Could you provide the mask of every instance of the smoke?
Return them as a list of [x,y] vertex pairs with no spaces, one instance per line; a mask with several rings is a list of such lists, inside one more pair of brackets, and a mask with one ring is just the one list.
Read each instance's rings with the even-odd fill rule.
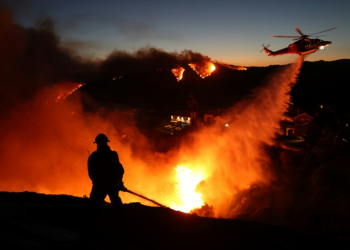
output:
[[[160,69],[167,69],[171,70],[180,66],[187,66],[190,62],[198,64],[205,64],[210,58],[189,50],[185,50],[180,53],[175,52],[171,53],[155,48],[149,47],[141,48],[132,53],[116,50],[109,54],[105,60],[94,61],[85,59],[76,55],[73,50],[63,46],[59,37],[55,32],[54,24],[49,18],[38,20],[34,28],[24,28],[15,23],[12,14],[4,9],[0,7],[0,19],[1,23],[0,32],[0,51],[1,53],[0,64],[2,71],[0,78],[1,98],[1,108],[7,110],[19,102],[28,101],[39,91],[44,87],[51,86],[63,82],[71,82],[84,83],[87,81],[112,79],[114,77]],[[81,40],[75,42],[82,44]]]
[[[155,152],[152,141],[146,138],[136,127],[134,113],[118,110],[108,111],[100,108],[98,114],[85,111],[80,99],[88,100],[87,93],[77,91],[70,95],[71,91],[87,81],[97,79],[110,79],[117,76],[159,69],[174,69],[193,63],[204,66],[211,58],[188,50],[178,53],[170,53],[150,47],[142,48],[133,53],[114,51],[106,59],[97,62],[84,60],[62,46],[59,37],[55,34],[53,23],[48,19],[40,21],[35,28],[26,29],[17,25],[10,14],[0,8],[0,64],[2,71],[0,75],[0,108],[4,111],[1,116],[0,175],[0,190],[13,191],[31,191],[59,194],[64,193],[81,196],[89,194],[91,186],[86,167],[88,152],[95,151],[94,139],[97,134],[104,133],[109,137],[111,148],[117,151],[125,170],[124,180],[126,187],[168,206],[180,202],[176,192],[176,166],[182,166],[207,176],[196,186],[207,205],[195,211],[200,215],[230,218],[237,218],[282,224],[304,229],[315,221],[311,215],[315,210],[319,216],[329,213],[337,214],[329,220],[350,219],[344,215],[350,207],[347,196],[349,192],[348,170],[349,158],[336,156],[341,148],[333,139],[330,133],[325,133],[317,145],[305,153],[286,151],[274,147],[274,137],[280,132],[280,123],[288,107],[291,87],[296,83],[298,74],[303,62],[302,56],[293,64],[285,66],[265,80],[265,84],[244,100],[227,110],[225,120],[229,127],[219,122],[211,127],[202,128],[190,134],[181,143],[179,147],[164,154]],[[318,207],[327,204],[343,204],[344,212]],[[122,198],[124,202],[135,201],[135,197],[123,193]]]
[[53,23],[49,19],[39,20],[34,28],[30,28],[26,29],[19,26],[15,23],[11,14],[0,8],[0,19],[2,24],[0,30],[0,49],[1,53],[0,64],[2,71],[0,78],[1,98],[1,108],[7,109],[11,107],[19,101],[28,101],[40,90],[44,87],[53,85],[61,81],[84,81],[93,77],[96,72],[96,68],[94,64],[85,62],[80,58],[76,57],[69,51],[61,47],[59,38],[54,32],[54,28]]
[[212,60],[209,57],[201,55],[200,53],[194,52],[190,50],[185,50],[180,53],[175,52],[171,53],[158,49],[150,47],[146,47],[139,49],[133,53],[129,53],[124,51],[113,51],[101,64],[101,74],[106,77],[110,78],[118,76],[141,73],[142,72],[160,69],[167,69],[171,70],[180,66],[185,67],[190,63],[194,63],[200,66],[204,66]]
[[[0,63],[2,70],[0,77],[1,98],[0,105],[3,112],[1,116],[0,177],[0,190],[21,191],[25,190],[48,193],[66,193],[76,195],[88,195],[91,183],[87,175],[86,165],[88,153],[95,150],[93,142],[96,135],[100,133],[106,133],[111,141],[110,146],[119,153],[120,159],[126,170],[124,181],[129,189],[145,190],[150,198],[165,197],[174,191],[173,170],[174,166],[168,162],[175,156],[154,153],[151,142],[144,137],[136,127],[133,113],[116,110],[107,111],[100,108],[98,114],[85,112],[80,99],[89,100],[87,93],[75,92],[73,96],[69,94],[87,81],[98,79],[110,79],[116,75],[132,74],[160,68],[173,68],[177,65],[187,65],[189,61],[198,62],[211,59],[188,50],[181,53],[169,53],[153,48],[142,48],[133,53],[114,51],[103,61],[89,61],[75,55],[73,51],[63,47],[55,31],[54,25],[50,19],[39,20],[34,28],[23,28],[15,23],[12,14],[0,7],[0,48],[1,52]],[[125,195],[124,202],[135,198]]]
[[[91,184],[86,175],[87,148],[91,153],[94,149],[92,142],[97,133],[105,133],[109,136],[112,148],[117,150],[126,169],[125,184],[140,190],[144,190],[150,196],[170,206],[173,201],[177,199],[175,189],[175,166],[180,165],[196,170],[204,169],[209,177],[197,187],[203,194],[203,199],[214,208],[217,217],[231,217],[238,214],[237,209],[227,206],[236,192],[249,188],[252,183],[269,183],[274,177],[268,169],[269,159],[264,150],[264,145],[273,145],[272,139],[279,130],[279,122],[285,112],[290,98],[288,93],[302,62],[289,65],[281,72],[268,81],[265,87],[256,91],[253,97],[232,108],[227,115],[232,122],[225,132],[219,125],[199,131],[190,136],[189,141],[183,142],[179,151],[173,151],[164,155],[153,152],[151,142],[138,131],[132,114],[119,111],[105,112],[101,115],[85,112],[81,104],[79,92],[63,101],[55,102],[59,96],[65,96],[88,79],[105,78],[110,79],[119,74],[132,74],[160,68],[173,68],[177,65],[187,66],[190,62],[200,65],[208,63],[210,58],[188,50],[178,53],[169,53],[153,48],[142,48],[132,54],[121,51],[114,51],[105,60],[97,62],[85,61],[61,46],[59,37],[55,34],[53,23],[48,19],[39,21],[36,28],[25,29],[15,24],[11,15],[2,10],[0,17],[5,25],[1,29],[1,48],[5,52],[0,64],[6,67],[0,83],[4,94],[1,104],[9,110],[1,126],[1,173],[1,189],[13,191],[29,190],[38,192],[57,193],[65,192],[77,195],[87,194]],[[66,86],[75,86],[69,90]]]

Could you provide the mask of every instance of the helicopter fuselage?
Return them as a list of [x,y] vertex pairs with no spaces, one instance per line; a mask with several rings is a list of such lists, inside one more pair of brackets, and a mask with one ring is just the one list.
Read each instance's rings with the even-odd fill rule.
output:
[[287,47],[277,51],[273,51],[269,50],[266,48],[262,49],[269,55],[267,56],[275,56],[287,54],[290,54],[305,55],[313,53],[321,49],[322,51],[326,47],[332,43],[329,41],[324,41],[320,39],[314,39],[304,38],[306,39],[301,39],[291,44]]

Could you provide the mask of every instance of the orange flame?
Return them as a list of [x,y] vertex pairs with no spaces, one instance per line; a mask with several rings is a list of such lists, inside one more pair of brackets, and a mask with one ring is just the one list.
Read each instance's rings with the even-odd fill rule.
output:
[[[148,139],[137,129],[132,115],[116,110],[103,116],[85,112],[79,98],[70,98],[59,105],[51,105],[46,110],[28,106],[21,110],[14,109],[10,119],[4,119],[1,126],[3,131],[7,131],[2,138],[4,142],[0,147],[0,172],[0,189],[8,191],[22,191],[26,190],[49,193],[63,193],[81,196],[90,192],[91,182],[88,177],[86,167],[87,154],[86,147],[91,153],[95,148],[93,141],[96,135],[102,132],[108,135],[111,148],[116,150],[125,169],[124,182],[127,188],[144,194],[148,197],[168,206],[187,212],[206,203],[213,207],[215,217],[235,217],[241,213],[244,206],[244,199],[235,205],[236,200],[235,196],[239,191],[249,188],[251,184],[269,183],[272,178],[268,165],[270,160],[263,145],[272,145],[275,134],[280,131],[280,122],[288,108],[291,86],[295,83],[302,61],[286,66],[280,72],[269,78],[267,85],[256,90],[254,97],[237,105],[232,109],[226,110],[231,122],[228,128],[218,123],[213,126],[199,129],[180,144],[178,149],[165,154],[155,154],[150,148]],[[136,197],[126,194],[120,194],[124,203],[134,202]],[[48,92],[38,93],[36,99],[41,100]],[[72,88],[66,88],[62,98],[72,92]],[[252,214],[259,212],[259,206],[248,212]],[[121,139],[124,134],[128,136],[128,140]],[[185,166],[176,168],[175,174],[173,168],[178,165]]]
[[189,65],[200,77],[204,78],[211,75],[212,72],[216,69],[215,65],[211,62],[210,61],[208,62],[204,62],[200,64],[198,64],[190,63]]
[[60,93],[58,97],[57,97],[55,101],[57,102],[62,99],[63,100],[68,96],[78,89],[84,85],[86,84],[84,83],[68,82],[64,82],[59,85],[60,87],[59,91]]
[[[183,143],[178,154],[179,161],[184,163],[191,170],[206,172],[205,180],[196,186],[196,191],[202,193],[201,199],[206,203],[215,207],[213,216],[222,217],[235,217],[242,212],[241,207],[245,204],[239,203],[235,206],[235,194],[242,190],[248,189],[253,184],[267,185],[273,178],[268,166],[270,160],[263,145],[274,145],[274,135],[280,132],[280,121],[284,118],[284,114],[288,107],[291,87],[296,81],[296,77],[302,64],[302,58],[297,62],[287,67],[275,74],[267,85],[257,90],[254,97],[241,103],[234,108],[227,110],[226,115],[231,122],[229,127],[225,127],[225,124],[218,123],[210,127],[205,127],[190,137],[190,143]],[[253,213],[259,211],[260,207],[256,207]],[[195,165],[201,167],[195,169]]]
[[184,68],[180,67],[176,68],[175,68],[171,70],[172,72],[175,76],[177,80],[178,81],[179,81],[183,78],[183,74],[185,70]]
[[171,207],[176,210],[189,213],[193,208],[200,208],[204,203],[201,198],[202,194],[195,191],[197,186],[205,177],[204,172],[195,172],[191,169],[180,166],[176,167],[176,177],[178,181],[177,184],[177,194],[183,204],[179,205],[173,203]]

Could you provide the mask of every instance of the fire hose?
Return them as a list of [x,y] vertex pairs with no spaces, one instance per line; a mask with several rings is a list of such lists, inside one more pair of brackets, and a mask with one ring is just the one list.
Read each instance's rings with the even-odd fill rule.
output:
[[[168,208],[168,207],[158,202],[148,198],[140,194],[138,194],[124,187],[124,189],[120,191],[122,191],[127,192],[134,195],[144,199],[153,203],[159,206],[160,207],[164,208]],[[90,155],[91,155],[88,149],[87,151],[90,157]],[[123,183],[122,185],[124,186]]]
[[159,206],[159,207],[168,208],[168,207],[158,202],[148,198],[142,195],[136,193],[130,190],[126,189],[122,191],[127,192],[134,195],[144,199],[153,203]]

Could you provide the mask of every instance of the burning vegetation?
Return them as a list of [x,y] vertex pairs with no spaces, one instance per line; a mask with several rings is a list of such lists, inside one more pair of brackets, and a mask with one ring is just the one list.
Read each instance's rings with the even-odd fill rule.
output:
[[61,88],[60,89],[60,93],[58,97],[56,98],[56,102],[63,100],[68,96],[77,90],[85,84],[86,83],[79,83],[69,82],[65,82],[67,83],[63,83],[59,84]]
[[199,64],[191,63],[189,65],[200,77],[204,78],[211,75],[211,74],[215,69],[215,65],[211,62],[205,62],[205,61]]
[[[153,48],[143,48],[133,53],[114,51],[104,60],[99,62],[83,61],[61,46],[50,21],[45,19],[37,28],[26,29],[15,25],[10,14],[0,9],[0,42],[1,55],[0,64],[4,70],[0,78],[1,94],[1,108],[5,111],[1,115],[0,176],[0,189],[7,191],[31,191],[53,194],[70,194],[80,196],[88,194],[91,186],[87,173],[87,151],[95,151],[93,140],[98,133],[105,133],[109,136],[111,149],[116,150],[125,169],[124,182],[127,188],[145,194],[150,198],[175,209],[186,212],[195,211],[198,215],[225,218],[238,218],[288,224],[288,211],[294,211],[297,216],[302,209],[301,201],[295,190],[302,189],[310,182],[296,174],[282,174],[292,172],[288,153],[280,155],[281,164],[277,168],[268,151],[274,146],[274,137],[280,132],[280,123],[290,103],[290,89],[295,84],[303,61],[302,56],[295,63],[285,66],[265,80],[265,84],[254,91],[254,94],[229,109],[226,114],[231,122],[228,128],[223,128],[219,123],[212,126],[199,128],[190,133],[179,142],[179,146],[166,153],[155,152],[152,140],[140,132],[132,115],[119,109],[102,109],[100,113],[85,111],[82,101],[96,104],[87,92],[77,91],[87,79],[111,79],[116,75],[128,75],[163,68],[170,69],[179,82],[187,64],[202,77],[208,76],[215,70],[215,66],[208,57],[188,50],[178,53],[169,53]],[[311,196],[315,186],[322,193],[325,187],[327,173],[335,170],[326,165],[312,172],[312,187],[305,188]],[[127,203],[136,199],[127,194],[122,194],[122,200]],[[349,162],[341,157],[336,162],[340,167]],[[298,203],[297,211],[293,210],[293,202]],[[304,166],[305,175],[312,171]],[[311,202],[304,196],[304,202]],[[339,167],[339,171],[347,171]]]
[[175,68],[171,70],[175,77],[176,77],[177,81],[179,81],[183,78],[183,74],[185,70],[184,68],[180,67],[176,68]]
[[202,194],[197,192],[196,191],[196,187],[201,181],[205,179],[205,173],[195,172],[191,169],[180,166],[177,166],[176,171],[177,184],[176,185],[176,192],[177,196],[181,199],[181,204],[177,204],[173,203],[171,206],[173,209],[188,213],[195,208],[200,208],[204,205],[204,201],[202,199]]

